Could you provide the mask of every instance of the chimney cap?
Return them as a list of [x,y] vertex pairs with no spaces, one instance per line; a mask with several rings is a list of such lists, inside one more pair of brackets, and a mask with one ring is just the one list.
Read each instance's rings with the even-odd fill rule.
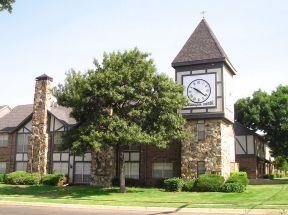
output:
[[53,78],[52,78],[45,74],[42,75],[38,77],[36,77],[36,81],[44,80],[48,80],[52,82],[53,82]]

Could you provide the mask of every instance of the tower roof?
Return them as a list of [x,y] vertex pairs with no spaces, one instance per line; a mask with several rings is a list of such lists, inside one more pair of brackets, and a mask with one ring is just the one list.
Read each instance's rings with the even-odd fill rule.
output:
[[36,81],[43,80],[48,80],[52,82],[53,80],[54,79],[45,74],[41,74],[43,75],[36,77]]
[[173,61],[172,64],[173,67],[190,65],[206,63],[219,62],[224,62],[228,65],[234,75],[236,71],[230,62],[227,56],[214,34],[205,19],[202,19],[192,34],[178,54]]

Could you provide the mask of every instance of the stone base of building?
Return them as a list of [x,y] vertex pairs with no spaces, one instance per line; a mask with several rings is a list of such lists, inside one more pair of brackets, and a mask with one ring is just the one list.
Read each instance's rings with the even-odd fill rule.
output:
[[[192,121],[188,121],[186,126],[193,136],[187,142],[182,144],[181,155],[181,176],[188,179],[197,177],[201,174],[208,173],[212,173],[221,175],[228,179],[231,171],[231,162],[235,162],[234,155],[234,135],[233,131],[232,124],[228,124],[221,120],[203,120],[199,121],[195,120],[190,120]],[[197,140],[197,123],[204,123],[205,131],[205,136],[204,140]]]
[[113,147],[110,147],[106,149],[99,152],[92,152],[91,155],[91,185],[107,187],[112,186],[112,182],[113,178],[115,175],[115,152]]

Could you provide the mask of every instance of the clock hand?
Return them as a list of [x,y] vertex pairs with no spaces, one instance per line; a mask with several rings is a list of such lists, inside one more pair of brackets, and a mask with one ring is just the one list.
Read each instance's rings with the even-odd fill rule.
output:
[[193,87],[194,90],[198,92],[204,96],[208,95],[203,93],[203,92],[198,89]]

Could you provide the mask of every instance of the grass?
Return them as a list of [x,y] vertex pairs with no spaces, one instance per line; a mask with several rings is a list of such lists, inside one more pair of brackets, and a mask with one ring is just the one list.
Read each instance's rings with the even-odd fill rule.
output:
[[119,193],[117,188],[100,188],[85,186],[72,186],[64,187],[42,186],[28,186],[22,185],[20,186],[0,184],[0,201],[34,202],[56,203],[65,204],[78,204],[101,205],[134,206],[157,207],[167,207],[182,208],[186,207],[191,208],[236,208],[253,209],[257,208],[266,209],[288,209],[288,184],[268,185],[248,185],[247,190],[243,193],[211,193],[183,192],[177,193],[165,192],[161,189],[151,188],[127,188],[127,193],[123,194]]

